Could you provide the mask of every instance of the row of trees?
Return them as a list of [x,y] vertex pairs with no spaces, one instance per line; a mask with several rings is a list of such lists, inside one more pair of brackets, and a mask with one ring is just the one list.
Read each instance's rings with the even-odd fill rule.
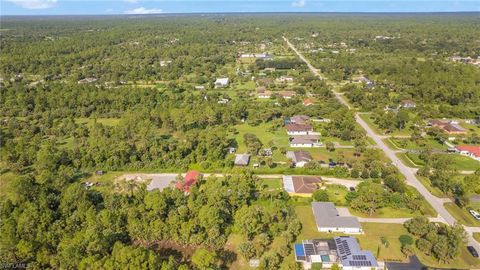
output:
[[[455,259],[459,256],[461,248],[463,248],[467,242],[465,229],[461,225],[457,224],[453,226],[449,226],[441,223],[430,223],[426,217],[415,217],[405,223],[405,226],[410,233],[417,237],[415,244],[418,250],[429,256],[432,256],[442,263],[447,263]],[[413,252],[406,252],[408,253],[413,254]],[[413,251],[411,248],[407,249]]]

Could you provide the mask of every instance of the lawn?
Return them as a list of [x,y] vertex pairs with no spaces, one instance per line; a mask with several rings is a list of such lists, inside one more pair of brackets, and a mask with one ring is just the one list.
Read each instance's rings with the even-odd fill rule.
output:
[[347,204],[346,200],[345,199],[346,194],[349,192],[346,187],[341,185],[332,184],[330,185],[326,185],[326,190],[329,196],[330,201],[334,203],[335,205],[340,206],[346,206]]
[[473,233],[473,236],[476,241],[480,242],[480,233]]
[[[465,156],[458,154],[450,153],[452,154],[445,154],[450,156],[452,160],[452,164],[454,169],[461,170],[475,170],[480,168],[480,162]],[[396,155],[403,161],[404,161],[407,166],[415,167],[424,166],[425,162],[419,158],[419,154],[410,152],[406,153],[401,153]]]
[[5,199],[9,199],[15,202],[17,196],[14,194],[13,189],[13,185],[14,181],[18,176],[18,175],[12,172],[7,171],[7,172],[0,174],[0,198]]
[[273,132],[268,132],[269,124],[263,123],[257,126],[253,126],[246,124],[236,125],[235,127],[238,133],[234,135],[234,139],[237,141],[238,145],[237,153],[244,153],[247,149],[243,139],[244,134],[249,133],[254,134],[258,137],[265,147],[268,147],[269,142],[272,141],[275,146],[279,148],[282,147],[288,148],[288,139],[289,137],[285,130],[281,128]]
[[421,141],[424,145],[420,145],[409,139],[405,138],[393,138],[393,137],[384,141],[390,141],[397,148],[392,148],[394,149],[398,149],[398,148],[402,149],[411,150],[419,150],[427,148],[429,149],[442,150],[447,150],[448,147],[431,138],[427,138]]
[[[108,126],[114,126],[118,125],[121,119],[119,118],[96,118],[96,122]],[[91,126],[95,123],[95,119],[93,118],[76,118],[75,121],[78,124],[86,124],[87,126]]]
[[425,177],[419,176],[417,176],[417,178],[429,191],[434,196],[442,198],[447,197],[439,188],[432,186],[430,180]]
[[274,190],[283,188],[283,184],[282,179],[261,179],[261,181],[260,186],[264,187],[269,190]]
[[444,205],[445,207],[452,216],[463,225],[472,226],[480,226],[480,221],[479,221],[475,219],[471,215],[467,210],[468,209],[462,209],[455,204],[453,203],[445,203]]
[[409,153],[397,153],[396,155],[406,166],[410,167],[419,168],[424,165],[423,160],[422,162],[423,164],[421,165],[413,162],[418,162],[418,156],[415,160],[415,158],[412,160],[410,156],[412,155],[406,155]]

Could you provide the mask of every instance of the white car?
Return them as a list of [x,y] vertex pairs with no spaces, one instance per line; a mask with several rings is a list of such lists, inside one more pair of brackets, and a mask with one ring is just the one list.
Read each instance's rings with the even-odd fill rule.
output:
[[480,220],[480,214],[474,210],[470,209],[472,210],[469,210],[470,213],[475,219]]

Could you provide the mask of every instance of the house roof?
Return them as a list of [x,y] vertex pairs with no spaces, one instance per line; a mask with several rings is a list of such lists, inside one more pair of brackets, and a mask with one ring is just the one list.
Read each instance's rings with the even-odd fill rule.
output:
[[343,236],[339,237],[333,237],[337,248],[337,253],[339,257],[340,261],[343,266],[358,267],[378,267],[378,263],[373,255],[370,251],[361,250],[355,238],[347,236]]
[[280,96],[285,97],[291,97],[295,95],[296,93],[293,91],[280,91],[279,94]]
[[309,116],[305,115],[295,115],[291,117],[290,120],[293,123],[301,124],[305,124],[310,118]]
[[283,176],[283,180],[284,188],[287,192],[292,193],[312,194],[314,191],[318,189],[318,183],[321,183],[321,179],[320,177],[312,176]]
[[463,151],[468,152],[472,154],[476,157],[480,157],[480,146],[468,145],[461,145],[456,147],[456,149],[459,151]]
[[266,91],[267,90],[266,87],[262,86],[260,86],[256,88],[257,93],[262,93]]
[[183,190],[184,192],[188,192],[190,191],[190,187],[194,185],[201,175],[198,171],[193,170],[188,172],[187,173],[185,176],[183,182],[177,182],[176,184],[176,188]]
[[445,131],[450,132],[466,132],[466,130],[462,127],[457,124],[447,123],[442,127]]
[[217,78],[215,82],[215,84],[221,84],[223,85],[228,84],[229,80],[229,78]]
[[303,104],[304,106],[308,106],[313,105],[313,101],[312,100],[307,98],[308,99],[304,99]]
[[293,144],[309,144],[318,143],[319,139],[319,136],[315,135],[302,135],[298,136],[294,136],[290,138],[290,143]]
[[288,132],[296,132],[307,131],[311,131],[313,130],[311,126],[307,124],[302,124],[290,123],[292,124],[288,124],[285,126]]
[[334,204],[330,202],[312,202],[312,209],[314,214],[317,227],[332,228],[362,228],[357,218],[352,216],[339,216]]
[[241,165],[245,166],[248,165],[250,157],[250,155],[248,154],[236,154],[235,156],[235,160],[234,164],[237,165]]
[[436,119],[432,119],[431,121],[430,119],[428,123],[433,126],[442,126],[447,124],[446,122]]
[[289,157],[293,162],[297,163],[298,162],[308,162],[312,160],[312,157],[310,153],[306,151],[300,150],[296,151],[288,151],[286,155],[287,155],[288,159]]
[[411,100],[407,99],[408,100],[403,100],[402,103],[404,106],[407,105],[415,105],[415,102]]

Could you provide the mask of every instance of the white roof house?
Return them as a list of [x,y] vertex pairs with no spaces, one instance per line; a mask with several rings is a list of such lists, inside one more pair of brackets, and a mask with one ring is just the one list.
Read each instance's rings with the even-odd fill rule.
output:
[[214,84],[215,86],[215,88],[220,88],[225,87],[229,85],[229,78],[217,78]]

